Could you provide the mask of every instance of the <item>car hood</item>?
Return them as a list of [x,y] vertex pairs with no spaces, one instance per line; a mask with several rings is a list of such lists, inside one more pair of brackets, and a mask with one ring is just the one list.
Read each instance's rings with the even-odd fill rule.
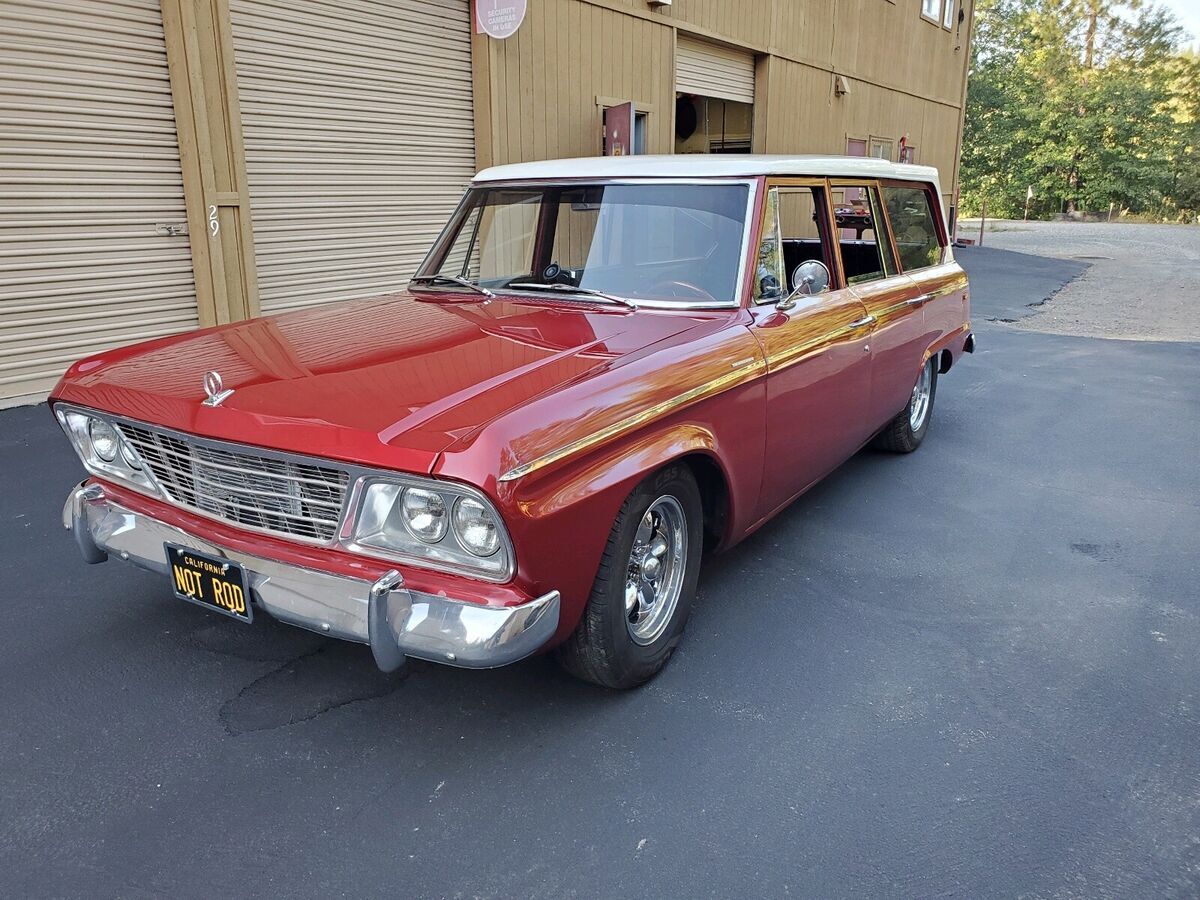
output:
[[[73,402],[130,418],[209,437],[416,472],[429,472],[441,451],[519,405],[619,362],[622,358],[698,324],[684,313],[631,312],[572,301],[466,301],[462,293],[422,294],[402,293],[271,316],[165,338],[93,356],[72,366],[54,392],[54,400]],[[224,388],[234,390],[219,406],[205,406],[205,372],[219,372]]]

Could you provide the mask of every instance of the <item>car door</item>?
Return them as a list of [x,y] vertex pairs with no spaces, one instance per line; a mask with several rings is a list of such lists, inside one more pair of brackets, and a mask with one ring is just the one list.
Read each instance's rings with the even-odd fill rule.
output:
[[870,398],[866,415],[874,431],[907,406],[926,349],[920,293],[913,280],[901,272],[876,183],[865,180],[837,180],[831,185],[838,231],[838,250],[843,278],[874,320],[871,347]]
[[[870,436],[866,420],[870,386],[870,318],[859,298],[838,279],[827,184],[824,180],[788,180],[768,185],[753,295],[752,330],[763,350],[768,366],[765,459],[759,514],[768,516],[846,459]],[[828,288],[811,295],[792,295],[792,276],[799,262],[816,259],[832,273]]]
[[966,274],[954,261],[948,249],[948,235],[937,194],[932,185],[910,182],[889,181],[881,184],[881,195],[902,270],[913,280],[917,290],[916,297],[921,309],[924,335],[923,350],[936,345],[952,334],[961,332],[969,317]]

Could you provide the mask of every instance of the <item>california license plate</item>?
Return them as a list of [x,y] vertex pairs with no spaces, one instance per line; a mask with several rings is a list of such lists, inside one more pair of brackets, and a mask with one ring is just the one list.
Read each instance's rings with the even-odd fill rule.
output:
[[245,572],[239,564],[228,560],[209,556],[184,547],[167,543],[165,549],[175,594],[182,599],[204,606],[245,622],[252,622],[252,609],[246,584]]

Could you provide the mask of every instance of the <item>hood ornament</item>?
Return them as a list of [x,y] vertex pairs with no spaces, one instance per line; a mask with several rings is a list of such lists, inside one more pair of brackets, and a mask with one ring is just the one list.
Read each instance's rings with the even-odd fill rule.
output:
[[205,373],[203,377],[203,383],[207,398],[203,401],[203,405],[213,407],[219,406],[222,402],[234,393],[234,389],[223,389],[223,381],[218,371],[212,370]]

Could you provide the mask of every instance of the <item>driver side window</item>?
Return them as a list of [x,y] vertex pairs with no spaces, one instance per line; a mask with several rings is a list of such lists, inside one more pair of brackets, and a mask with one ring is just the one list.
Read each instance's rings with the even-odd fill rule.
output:
[[828,243],[824,238],[826,230],[823,212],[825,208],[824,189],[817,187],[773,187],[768,192],[763,239],[760,246],[755,287],[756,303],[776,302],[799,288],[796,277],[798,267],[804,262],[817,261],[831,271],[831,261],[828,257]]

